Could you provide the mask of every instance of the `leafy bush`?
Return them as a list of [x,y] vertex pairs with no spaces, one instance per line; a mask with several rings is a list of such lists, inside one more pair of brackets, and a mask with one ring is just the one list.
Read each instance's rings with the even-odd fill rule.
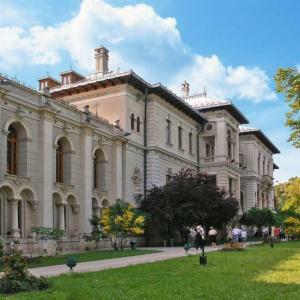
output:
[[32,228],[32,232],[36,234],[36,240],[45,239],[52,239],[57,240],[64,235],[64,230],[63,230],[56,228],[41,227],[43,226],[39,227],[34,227]]
[[136,235],[140,235],[144,233],[144,229],[145,217],[134,208],[130,203],[120,199],[117,199],[115,204],[108,208],[103,209],[102,215],[99,221],[105,235],[109,236],[111,243],[112,247],[116,250],[120,249],[123,250],[126,245],[127,239],[130,236]]
[[22,257],[21,252],[14,248],[13,248],[10,255],[4,256],[3,260],[4,266],[4,274],[0,281],[0,293],[9,294],[25,291],[40,290],[48,288],[50,284],[46,279],[42,277],[38,278],[32,275],[28,272],[27,267],[26,258]]

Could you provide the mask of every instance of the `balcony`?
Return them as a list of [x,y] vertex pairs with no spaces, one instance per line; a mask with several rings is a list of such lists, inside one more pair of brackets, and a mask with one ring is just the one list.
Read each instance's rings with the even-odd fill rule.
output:
[[262,176],[262,178],[264,183],[273,184],[273,177],[272,177],[269,175],[266,174]]

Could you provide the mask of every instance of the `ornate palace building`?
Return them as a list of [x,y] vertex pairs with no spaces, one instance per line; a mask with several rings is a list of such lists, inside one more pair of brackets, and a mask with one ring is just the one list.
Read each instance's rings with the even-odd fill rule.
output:
[[205,94],[190,96],[188,82],[182,85],[183,97],[176,95],[161,84],[150,84],[132,71],[121,73],[110,72],[108,66],[108,50],[102,47],[95,49],[95,73],[85,77],[73,70],[62,72],[60,81],[48,76],[39,80],[39,92],[0,75],[0,234],[9,240],[19,238],[24,244],[31,245],[34,241],[31,231],[34,225],[64,229],[66,233],[64,240],[67,248],[75,247],[83,234],[91,231],[89,220],[93,214],[99,214],[102,207],[107,207],[118,198],[134,201],[136,195],[144,194],[147,189],[154,185],[163,185],[171,174],[178,172],[182,167],[215,175],[217,184],[239,199],[243,210],[253,207],[274,207],[273,182],[273,169],[278,168],[273,162],[273,155],[280,152],[260,130],[239,126],[248,123],[247,118],[229,101],[208,98]]

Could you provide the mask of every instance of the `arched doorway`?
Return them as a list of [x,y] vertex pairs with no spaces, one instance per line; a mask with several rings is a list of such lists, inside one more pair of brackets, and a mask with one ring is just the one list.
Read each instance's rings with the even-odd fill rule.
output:
[[0,202],[1,212],[0,219],[1,235],[5,237],[7,236],[12,237],[19,238],[20,236],[18,226],[18,201],[15,197],[15,193],[13,189],[9,186],[4,185],[0,189]]
[[37,213],[36,209],[37,207],[37,203],[38,203],[34,196],[34,194],[30,189],[26,188],[20,193],[21,198],[18,203],[18,222],[20,227],[20,233],[23,238],[31,237],[32,235],[32,228],[36,226],[37,226],[38,222],[37,217]]
[[103,204],[101,206],[104,208],[109,208],[110,205],[108,200],[107,199],[103,199],[101,203]]
[[71,160],[72,150],[71,145],[69,141],[66,137],[62,137],[58,139],[56,146],[56,182],[58,183],[71,184]]
[[98,189],[102,191],[105,191],[106,189],[106,161],[104,151],[101,149],[97,149],[94,153],[93,172],[93,187],[94,189]]
[[76,199],[74,195],[69,195],[66,200],[67,203],[66,208],[66,233],[69,239],[70,238],[77,238],[79,235],[79,223],[78,214],[79,206]]

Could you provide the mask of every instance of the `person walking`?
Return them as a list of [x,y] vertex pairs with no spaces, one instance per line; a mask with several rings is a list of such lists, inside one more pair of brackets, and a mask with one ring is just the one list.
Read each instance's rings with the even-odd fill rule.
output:
[[211,246],[216,246],[216,240],[217,234],[217,230],[215,229],[211,226],[209,231],[208,234],[209,237],[211,242]]
[[243,227],[241,230],[241,239],[243,244],[244,246],[244,244],[247,240],[247,232]]
[[238,242],[239,240],[239,236],[240,238],[241,230],[237,227],[239,226],[235,226],[233,230],[232,229],[232,234],[233,240],[234,242]]

